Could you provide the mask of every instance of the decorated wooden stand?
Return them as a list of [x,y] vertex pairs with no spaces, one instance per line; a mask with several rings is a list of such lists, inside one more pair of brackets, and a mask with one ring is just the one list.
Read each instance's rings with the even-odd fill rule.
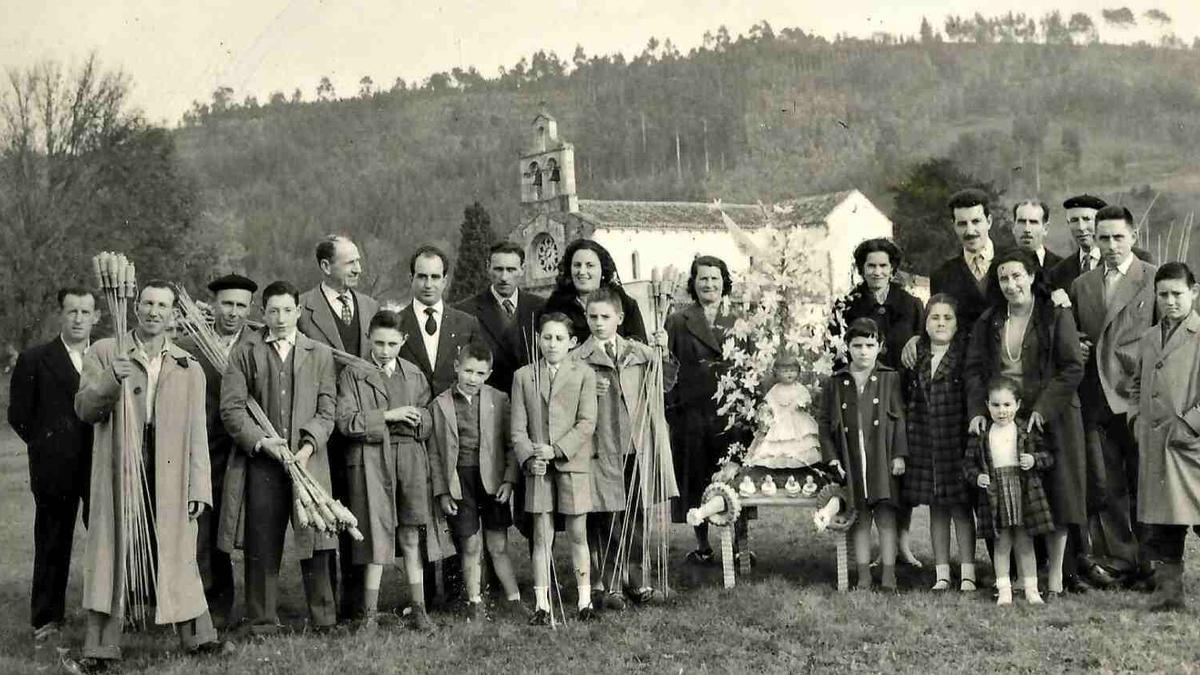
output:
[[[739,550],[748,550],[748,529],[742,534],[735,534],[735,524],[745,507],[772,507],[811,510],[816,530],[832,540],[835,556],[838,591],[849,590],[849,553],[851,549],[851,530],[855,517],[854,509],[845,509],[842,488],[835,484],[830,483],[818,489],[797,490],[777,489],[774,494],[765,494],[758,488],[767,476],[781,472],[754,467],[745,468],[730,466],[706,489],[700,506],[689,511],[688,521],[693,527],[705,522],[720,529],[723,582],[725,588],[735,587],[737,574],[748,575],[750,571],[750,556],[743,556],[735,571],[735,536]],[[756,488],[753,493],[747,494],[733,486],[746,483],[747,479]]]

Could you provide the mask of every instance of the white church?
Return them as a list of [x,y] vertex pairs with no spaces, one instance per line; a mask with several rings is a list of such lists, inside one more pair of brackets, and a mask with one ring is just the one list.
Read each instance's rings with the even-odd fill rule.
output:
[[[571,240],[585,236],[598,242],[611,252],[624,287],[642,302],[653,268],[672,265],[686,271],[694,256],[715,255],[726,261],[735,276],[751,262],[739,252],[717,209],[705,202],[606,201],[579,199],[576,190],[573,145],[559,138],[556,120],[544,112],[533,119],[531,145],[520,158],[522,221],[509,237],[523,246],[527,256],[525,286],[546,293],[553,288],[561,252]],[[852,252],[857,244],[868,238],[893,236],[893,222],[856,189],[796,198],[773,205],[769,215],[763,205],[721,204],[720,208],[741,228],[752,235],[766,227],[820,228],[827,239],[830,296],[839,296],[850,290],[853,268]]]

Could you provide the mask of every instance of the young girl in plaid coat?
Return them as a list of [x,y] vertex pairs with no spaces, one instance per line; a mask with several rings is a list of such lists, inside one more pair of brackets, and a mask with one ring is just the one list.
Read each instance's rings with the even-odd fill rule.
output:
[[968,327],[959,332],[957,322],[957,304],[954,298],[940,293],[929,300],[925,313],[925,334],[918,342],[916,363],[904,373],[907,408],[908,459],[902,487],[905,502],[910,505],[930,505],[931,537],[935,560],[936,580],[933,591],[946,591],[951,586],[950,549],[951,523],[955,529],[961,568],[960,591],[976,590],[974,558],[975,552],[975,528],[970,506],[971,495],[962,473],[962,461],[966,443],[967,415],[963,377]]
[[983,434],[971,437],[964,460],[964,468],[967,479],[980,489],[976,514],[981,535],[996,538],[993,558],[998,594],[997,605],[1010,605],[1012,601],[1009,560],[1014,548],[1027,602],[1031,604],[1044,604],[1039,593],[1032,537],[1055,531],[1050,507],[1040,475],[1053,464],[1052,455],[1043,448],[1040,437],[1015,422],[1021,404],[1020,385],[1015,379],[1001,375],[989,381],[987,405],[992,425]]

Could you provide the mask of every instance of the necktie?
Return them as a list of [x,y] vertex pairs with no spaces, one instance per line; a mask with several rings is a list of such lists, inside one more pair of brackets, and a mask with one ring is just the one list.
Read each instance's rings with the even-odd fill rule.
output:
[[1106,305],[1110,305],[1112,301],[1115,290],[1117,288],[1121,275],[1119,268],[1113,267],[1107,267],[1105,271],[1104,285],[1105,299]]
[[349,325],[353,319],[353,302],[349,292],[348,291],[344,291],[338,295],[338,297],[342,305],[341,314],[341,319],[344,324]]
[[605,351],[613,363],[615,368],[618,364],[618,362],[615,347],[612,342],[607,342],[605,345]]
[[1094,269],[1094,260],[1089,253],[1084,255],[1083,270],[1085,273]]
[[431,307],[426,307],[424,311],[427,317],[424,325],[424,329],[427,334],[428,335],[432,336],[436,334],[438,327],[437,321],[435,319],[435,309]]
[[506,314],[507,318],[511,319],[515,312],[515,306],[510,299],[505,298],[502,303],[502,306]]
[[985,277],[987,270],[985,263],[983,254],[977,254],[973,257],[972,266],[972,272],[977,281],[981,281]]

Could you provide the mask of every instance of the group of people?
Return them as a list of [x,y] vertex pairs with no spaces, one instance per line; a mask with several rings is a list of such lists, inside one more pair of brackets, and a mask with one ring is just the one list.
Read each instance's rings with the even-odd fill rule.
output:
[[1157,268],[1137,246],[1137,229],[1129,210],[1084,194],[1062,204],[1078,250],[1061,259],[1043,246],[1051,211],[1044,202],[1024,201],[1013,205],[1014,249],[999,252],[991,240],[992,217],[986,193],[965,189],[953,195],[946,209],[962,249],[930,275],[931,296],[924,306],[895,280],[903,254],[889,239],[867,240],[858,246],[854,259],[863,281],[837,305],[834,329],[846,343],[848,357],[826,386],[821,428],[826,459],[846,473],[849,493],[858,513],[855,549],[859,588],[872,585],[869,539],[872,522],[879,531],[882,587],[896,588],[895,561],[918,564],[908,544],[908,526],[913,506],[929,505],[937,592],[952,588],[951,527],[957,537],[961,591],[976,591],[975,539],[984,539],[994,564],[997,603],[1012,603],[1011,554],[1016,552],[1017,580],[1029,603],[1043,604],[1038,569],[1044,568],[1049,597],[1117,586],[1154,591],[1153,608],[1181,608],[1183,543],[1188,525],[1200,524],[1200,502],[1194,489],[1200,475],[1189,453],[1200,446],[1200,390],[1197,385],[1196,282],[1186,263],[1169,262]]
[[[358,289],[363,264],[357,245],[342,235],[320,241],[315,256],[324,281],[304,294],[284,280],[263,287],[236,273],[212,280],[209,307],[217,345],[199,345],[202,335],[174,338],[176,288],[153,280],[138,290],[129,340],[89,338],[99,316],[96,292],[67,287],[58,294],[63,329],[58,337],[21,355],[14,375],[10,422],[28,446],[36,512],[32,624],[35,640],[46,640],[62,627],[74,521],[82,503],[87,539],[84,557],[85,669],[99,669],[120,658],[121,634],[131,611],[124,531],[137,526],[121,506],[129,483],[121,468],[134,429],[145,469],[153,572],[152,620],[176,625],[185,650],[222,651],[217,634],[234,613],[233,551],[244,552],[245,620],[252,635],[278,632],[278,579],[290,521],[312,631],[323,632],[349,620],[376,627],[383,569],[402,559],[409,594],[408,620],[416,629],[433,630],[426,606],[462,597],[470,622],[490,619],[483,595],[485,575],[503,597],[495,612],[536,625],[550,625],[554,531],[564,531],[571,551],[579,621],[596,620],[598,612],[652,601],[657,593],[641,557],[645,510],[676,496],[671,458],[655,440],[668,435],[664,416],[643,416],[652,373],[669,389],[676,379],[665,330],[647,334],[637,302],[622,289],[609,252],[589,239],[572,243],[562,261],[558,287],[548,301],[521,289],[525,251],[506,241],[489,251],[490,287],[453,308],[443,300],[452,260],[435,246],[420,246],[409,261],[412,302],[385,308]],[[295,525],[294,464],[355,515],[358,533]],[[507,533],[514,523],[529,537],[534,564],[533,611],[524,605],[510,559]],[[262,325],[246,320],[255,304],[261,307]]]
[[[127,581],[117,544],[122,521],[118,456],[131,428],[139,431],[149,485],[156,572],[155,622],[176,624],[186,649],[220,650],[217,634],[234,613],[233,551],[244,550],[245,617],[254,635],[278,632],[278,579],[294,498],[290,466],[298,464],[357,517],[362,538],[300,526],[293,530],[311,629],[320,633],[348,620],[375,627],[384,568],[402,558],[414,628],[431,630],[427,605],[461,595],[468,621],[486,620],[485,577],[502,596],[494,612],[540,625],[551,623],[552,546],[558,529],[569,545],[579,621],[654,599],[656,591],[639,555],[644,520],[632,514],[672,498],[673,521],[684,522],[740,431],[726,428],[714,396],[725,364],[722,346],[736,319],[732,275],[718,256],[694,258],[686,289],[692,301],[649,333],[637,302],[622,287],[610,254],[594,240],[577,239],[564,250],[554,291],[546,300],[520,288],[526,258],[521,246],[501,241],[489,251],[490,287],[452,308],[444,300],[452,260],[435,246],[421,246],[410,259],[411,302],[387,309],[358,289],[364,261],[351,239],[331,235],[315,247],[322,283],[303,293],[285,280],[264,287],[238,274],[212,280],[210,308],[224,367],[191,339],[170,338],[176,289],[156,280],[140,288],[130,340],[89,340],[99,316],[96,293],[77,287],[60,291],[61,335],[22,354],[14,371],[9,422],[28,445],[36,514],[32,618],[35,640],[52,636],[62,625],[74,523],[81,506],[88,539],[84,557],[85,659],[96,668],[119,657]],[[842,475],[857,516],[855,537],[859,587],[871,587],[871,528],[879,530],[882,587],[896,588],[896,561],[917,564],[907,535],[913,506],[929,505],[937,590],[951,589],[950,533],[957,531],[961,591],[976,590],[975,537],[988,541],[1000,604],[1012,602],[1008,555],[1016,551],[1020,582],[1029,602],[1041,602],[1036,565],[1045,564],[1049,595],[1123,583],[1154,587],[1158,607],[1181,605],[1182,548],[1187,525],[1200,524],[1199,473],[1189,455],[1200,448],[1200,317],[1192,311],[1196,283],[1185,264],[1144,262],[1130,212],[1084,194],[1063,204],[1078,250],[1062,260],[1043,247],[1051,208],[1032,200],[1013,206],[1014,250],[995,250],[987,194],[966,189],[954,195],[946,211],[963,249],[931,275],[931,299],[924,305],[896,281],[903,254],[889,239],[865,240],[854,253],[862,282],[836,306],[834,328],[847,347],[840,368],[825,382],[819,417],[822,460]],[[513,570],[507,533],[513,524],[530,540],[534,609],[526,608]],[[644,418],[647,377],[662,363],[666,416]],[[703,524],[687,561],[707,565],[715,558]],[[660,456],[656,438],[668,434],[672,454]],[[264,325],[246,321],[256,303]]]

